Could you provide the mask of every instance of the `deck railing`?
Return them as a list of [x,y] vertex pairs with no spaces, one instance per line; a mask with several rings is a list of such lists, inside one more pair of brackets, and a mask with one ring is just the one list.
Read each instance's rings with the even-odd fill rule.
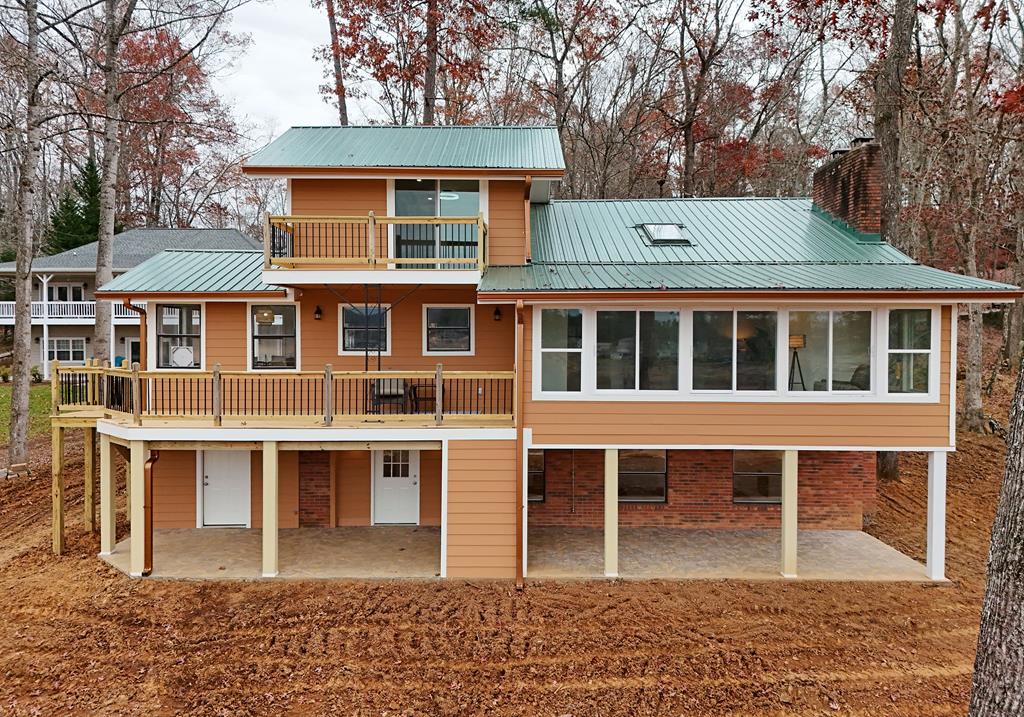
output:
[[135,367],[109,368],[91,363],[85,367],[52,365],[53,414],[69,413],[90,409],[130,418],[138,425],[145,419],[194,419],[220,425],[226,419],[267,423],[318,423],[329,427],[337,419],[368,423],[411,421],[441,425],[457,415],[459,424],[487,424],[514,419],[514,372],[446,371],[440,363],[434,371],[406,371],[334,372],[329,364],[323,372],[258,372],[222,371],[218,365],[211,371],[142,371]]
[[[31,319],[44,319],[44,314],[51,319],[81,319],[85,320],[94,319],[96,315],[96,301],[91,301],[32,301],[31,306]],[[118,319],[139,319],[139,314],[119,303],[113,303],[113,318]],[[13,319],[15,315],[15,302],[11,301],[0,302],[0,319]],[[145,303],[135,304],[144,307]]]
[[264,235],[265,267],[278,266],[288,268],[317,268],[472,269],[483,269],[486,264],[486,240],[487,228],[482,215],[458,217],[377,216],[371,212],[365,216],[266,216]]

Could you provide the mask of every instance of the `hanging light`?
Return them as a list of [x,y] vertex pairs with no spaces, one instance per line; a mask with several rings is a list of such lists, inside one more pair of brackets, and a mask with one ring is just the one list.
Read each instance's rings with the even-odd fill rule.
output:
[[257,324],[268,325],[274,323],[275,314],[273,309],[269,307],[258,307],[255,311],[255,320]]
[[496,307],[493,313],[493,317],[494,321],[500,321],[502,317],[502,313],[500,307]]
[[314,320],[318,321],[322,319],[322,309],[318,304],[315,308],[313,316]]

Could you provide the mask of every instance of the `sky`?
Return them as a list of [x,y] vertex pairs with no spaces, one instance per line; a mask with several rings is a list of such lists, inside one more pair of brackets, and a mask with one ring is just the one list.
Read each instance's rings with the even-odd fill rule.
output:
[[290,126],[337,124],[337,115],[333,108],[322,100],[318,88],[323,81],[323,68],[313,57],[314,47],[328,43],[329,33],[324,12],[311,7],[309,0],[256,0],[235,11],[231,28],[233,32],[249,34],[251,43],[243,55],[216,81],[219,91],[234,107],[238,119],[256,126],[260,133],[276,137]]

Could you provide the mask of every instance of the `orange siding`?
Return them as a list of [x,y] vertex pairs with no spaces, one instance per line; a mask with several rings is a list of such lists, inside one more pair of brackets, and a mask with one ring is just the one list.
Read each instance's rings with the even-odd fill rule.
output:
[[215,363],[220,363],[223,371],[245,371],[247,366],[247,327],[246,304],[241,302],[210,302],[205,304],[206,318],[206,326],[205,343],[207,355],[205,362],[206,369],[211,371]]
[[490,265],[524,265],[526,257],[526,200],[524,199],[525,181],[497,181],[493,180],[488,183],[489,206],[488,211],[488,250],[487,260]]
[[450,441],[448,448],[448,513],[447,574],[451,577],[501,578],[510,579],[515,577],[516,538],[515,534],[517,506],[515,464],[515,441]]
[[335,468],[337,511],[337,524],[341,526],[370,526],[370,492],[371,472],[369,451],[336,451]]
[[161,450],[159,459],[153,466],[153,524],[155,529],[174,528],[196,528],[196,453],[192,451],[179,451]]
[[291,211],[293,215],[345,216],[366,215],[372,210],[379,215],[385,215],[387,211],[386,179],[292,179],[291,184]]
[[439,526],[441,522],[441,451],[420,451],[420,524],[426,526]]
[[[299,528],[298,499],[298,451],[279,451],[278,486],[279,492],[279,509],[278,514],[279,528]],[[256,528],[262,527],[262,451],[251,451],[252,482],[251,487],[251,527]]]
[[[657,402],[532,401],[532,351],[526,350],[524,372],[525,390],[524,425],[533,429],[533,442],[540,444],[606,445],[611,444],[793,445],[869,447],[947,447],[949,442],[950,396],[950,307],[944,306],[941,311],[940,362],[940,399],[938,404],[852,403]],[[532,346],[530,335],[532,313],[526,312],[526,346]]]

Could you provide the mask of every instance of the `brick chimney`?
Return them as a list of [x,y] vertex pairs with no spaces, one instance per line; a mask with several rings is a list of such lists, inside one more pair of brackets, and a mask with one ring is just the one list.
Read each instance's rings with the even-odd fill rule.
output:
[[855,140],[849,150],[834,151],[829,160],[814,173],[812,196],[814,205],[862,234],[879,235],[881,231],[881,162],[879,145],[867,136]]

